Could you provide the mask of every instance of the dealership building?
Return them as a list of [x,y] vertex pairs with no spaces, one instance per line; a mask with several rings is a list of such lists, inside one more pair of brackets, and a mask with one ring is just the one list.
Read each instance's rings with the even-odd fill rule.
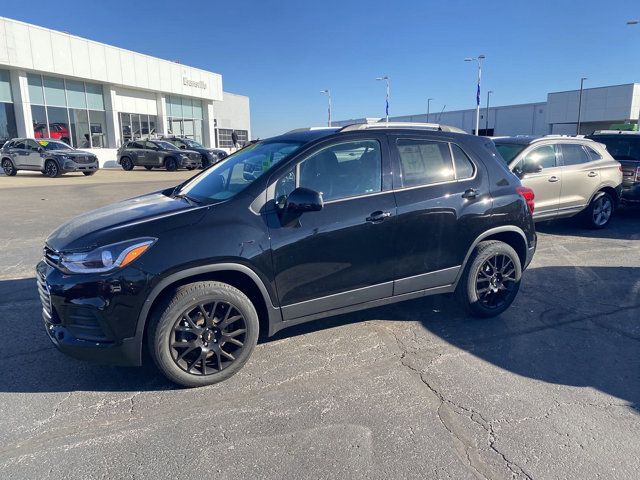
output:
[[[513,105],[490,107],[487,114],[486,106],[481,106],[480,127],[480,134],[495,136],[502,135],[535,135],[558,134],[575,135],[577,131],[579,103],[580,105],[580,134],[588,134],[596,130],[607,129],[616,124],[632,124],[637,125],[640,112],[640,83],[627,84],[583,89],[581,101],[579,90],[548,93],[546,101]],[[475,130],[476,108],[464,110],[436,112],[390,117],[389,121],[406,122],[431,122],[455,126],[473,134]],[[385,120],[376,116],[375,118],[359,118],[333,122],[337,126],[355,123],[373,123]]]
[[222,75],[82,38],[70,34],[0,17],[0,142],[12,137],[60,138],[77,148],[88,149],[98,155],[102,165],[114,163],[117,148],[130,139],[166,134],[185,136],[210,147],[229,149],[234,146],[231,139],[234,129],[240,142],[247,141],[251,136],[249,97],[223,92]]

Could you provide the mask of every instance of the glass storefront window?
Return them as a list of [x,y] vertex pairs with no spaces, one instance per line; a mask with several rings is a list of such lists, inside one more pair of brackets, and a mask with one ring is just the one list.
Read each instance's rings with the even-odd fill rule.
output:
[[106,147],[106,115],[104,111],[104,102],[101,84],[89,84],[76,80],[28,74],[28,88],[33,120],[35,138],[55,138],[64,141],[77,148]]
[[0,102],[12,103],[12,97],[10,81],[10,75],[8,71],[4,70],[0,70]]
[[183,111],[182,116],[185,118],[193,118],[193,110],[192,101],[191,99],[183,98],[182,101],[182,107]]
[[131,121],[130,114],[124,113],[120,113],[120,128],[122,140],[123,144],[131,140],[132,136],[131,135]]
[[77,148],[91,148],[88,115],[86,110],[74,109],[70,109],[69,114],[71,118],[71,129],[74,146]]
[[200,143],[202,143],[203,138],[202,137],[202,121],[200,120],[194,120],[194,140]]
[[44,97],[42,83],[42,77],[39,75],[27,74],[29,96],[31,104],[44,105]]
[[200,121],[203,117],[202,101],[194,100],[193,103],[193,117],[196,119],[200,119]]
[[67,80],[66,83],[67,96],[68,106],[72,108],[85,109],[87,108],[86,101],[84,86],[83,82]]
[[[235,147],[232,139],[232,135],[233,129],[217,129],[218,147],[223,148],[231,148]],[[235,130],[238,138],[238,143],[243,146],[248,140],[248,131],[244,130]]]
[[156,125],[157,119],[156,121],[156,116],[149,116],[149,126],[151,136],[156,134]]
[[17,132],[16,125],[14,108],[12,103],[0,103],[0,144],[2,144],[8,140],[17,137]]
[[168,125],[169,133],[174,135],[187,137],[202,143],[202,122],[203,114],[202,101],[185,97],[167,96],[166,102],[167,106]]
[[66,107],[66,100],[64,80],[60,78],[48,77],[44,76],[43,80],[45,99],[45,105]]

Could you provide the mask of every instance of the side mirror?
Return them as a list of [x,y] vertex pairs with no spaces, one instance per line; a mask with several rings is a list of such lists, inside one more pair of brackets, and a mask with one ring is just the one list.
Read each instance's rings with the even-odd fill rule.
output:
[[40,154],[41,153],[44,151],[44,148],[42,147],[38,147],[37,150]]
[[323,201],[321,193],[304,187],[298,187],[289,194],[282,209],[282,222],[285,226],[290,225],[293,221],[298,219],[303,213],[307,212],[320,211],[323,207]]
[[536,163],[530,162],[524,162],[524,163],[521,170],[523,174],[529,174],[540,173],[543,169],[543,167]]
[[182,149],[186,149],[186,146],[184,145],[182,145],[178,148]]

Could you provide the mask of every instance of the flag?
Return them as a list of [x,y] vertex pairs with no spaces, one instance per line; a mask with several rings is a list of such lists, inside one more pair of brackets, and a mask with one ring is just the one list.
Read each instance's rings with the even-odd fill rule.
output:
[[389,112],[389,101],[387,96],[386,101],[386,115],[388,118]]
[[477,106],[480,106],[480,84],[478,81],[477,88],[477,94],[476,96]]

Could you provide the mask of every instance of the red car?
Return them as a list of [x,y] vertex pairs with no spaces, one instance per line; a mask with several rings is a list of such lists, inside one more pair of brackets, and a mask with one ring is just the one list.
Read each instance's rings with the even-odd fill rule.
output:
[[70,135],[69,130],[66,124],[62,123],[50,123],[50,131],[48,134],[47,131],[46,124],[42,123],[34,124],[34,138],[48,138],[57,139],[62,141],[70,145]]

